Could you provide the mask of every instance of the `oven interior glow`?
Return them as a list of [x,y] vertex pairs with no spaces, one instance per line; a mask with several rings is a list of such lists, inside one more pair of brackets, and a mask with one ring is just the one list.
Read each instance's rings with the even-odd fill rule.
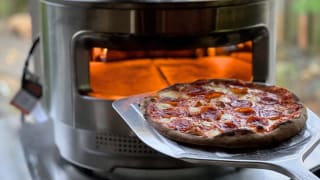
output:
[[249,41],[235,45],[222,47],[214,47],[190,49],[178,50],[126,50],[128,51],[108,49],[104,47],[95,47],[91,49],[90,70],[90,84],[92,91],[87,94],[90,96],[106,99],[113,100],[132,95],[151,91],[155,91],[170,85],[177,83],[191,82],[199,79],[218,78],[228,78],[239,79],[247,81],[252,81],[252,42]]

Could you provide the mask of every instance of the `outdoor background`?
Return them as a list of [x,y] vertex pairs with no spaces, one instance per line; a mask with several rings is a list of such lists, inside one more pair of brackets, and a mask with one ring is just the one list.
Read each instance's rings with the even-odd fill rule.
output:
[[[277,47],[276,84],[287,88],[296,93],[306,105],[320,116],[320,13],[320,0],[276,0],[277,4]],[[22,68],[28,49],[31,44],[31,19],[28,13],[30,8],[28,0],[0,0],[0,141],[2,144],[0,150],[0,179],[26,179],[26,169],[17,135],[17,130],[20,124],[18,111],[12,107],[8,105],[10,100],[19,88]],[[12,171],[14,169],[14,173],[8,173]],[[35,2],[38,0],[30,0]]]
[[[276,0],[277,4],[277,47],[276,84],[287,88],[296,93],[308,107],[320,115],[320,22],[320,0]],[[23,63],[28,49],[31,43],[31,19],[28,12],[31,8],[29,5],[31,1],[34,3],[38,0],[0,0],[0,101],[0,116],[4,114],[9,114],[16,111],[7,105],[8,100],[13,96],[19,86],[19,80]]]
[[277,49],[276,84],[287,88],[296,93],[307,106],[320,115],[320,22],[320,0],[278,0],[277,27]]

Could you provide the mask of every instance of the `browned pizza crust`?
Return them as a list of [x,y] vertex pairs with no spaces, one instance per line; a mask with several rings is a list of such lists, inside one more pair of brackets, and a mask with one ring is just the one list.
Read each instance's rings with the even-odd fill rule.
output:
[[[192,144],[225,148],[253,148],[271,146],[276,145],[294,136],[300,132],[306,124],[307,116],[307,111],[304,105],[299,111],[300,116],[289,120],[279,124],[276,128],[269,132],[263,133],[257,133],[249,129],[243,129],[231,130],[218,135],[211,138],[184,133],[177,130],[171,129],[166,127],[161,123],[153,121],[147,112],[147,107],[150,102],[152,102],[154,97],[146,97],[140,104],[140,108],[145,118],[150,124],[153,127],[160,133],[165,136],[169,138],[179,142]],[[251,83],[246,83],[249,87],[260,88],[267,91],[270,91],[270,87],[269,89],[268,86]],[[206,80],[204,81],[225,82],[236,82],[233,80],[224,80],[216,79],[214,80]],[[174,85],[160,91],[168,90],[174,88]],[[298,102],[296,103],[302,104],[296,99]]]

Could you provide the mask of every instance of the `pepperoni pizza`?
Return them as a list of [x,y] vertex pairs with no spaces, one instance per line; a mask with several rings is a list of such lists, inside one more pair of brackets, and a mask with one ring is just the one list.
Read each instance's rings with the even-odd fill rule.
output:
[[142,100],[140,107],[143,114],[146,119],[158,132],[167,137],[176,141],[185,143],[226,148],[247,148],[267,146],[277,144],[295,135],[303,129],[307,118],[306,108],[301,103],[294,94],[283,88],[254,83],[250,83],[237,80],[225,80],[213,79],[211,80],[200,80],[190,83],[180,84],[176,84],[159,91],[154,95],[146,97]]

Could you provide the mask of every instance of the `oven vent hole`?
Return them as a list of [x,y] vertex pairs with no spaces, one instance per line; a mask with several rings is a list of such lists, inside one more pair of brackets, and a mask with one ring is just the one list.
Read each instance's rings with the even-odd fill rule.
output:
[[104,152],[132,154],[139,155],[139,154],[143,155],[150,154],[157,154],[159,153],[150,148],[137,138],[136,137],[124,136],[117,135],[113,134],[104,133],[100,133],[96,135],[95,139],[96,145],[96,149],[97,149]]

